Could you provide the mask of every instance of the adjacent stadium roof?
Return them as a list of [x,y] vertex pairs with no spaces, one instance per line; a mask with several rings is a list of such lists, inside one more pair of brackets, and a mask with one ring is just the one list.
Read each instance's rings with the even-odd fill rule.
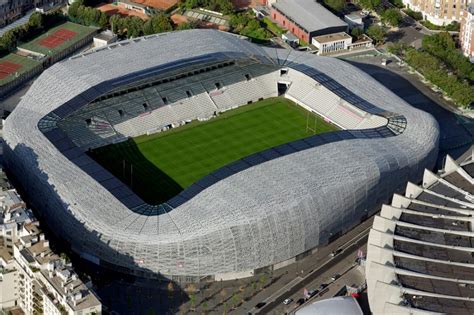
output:
[[[347,231],[371,214],[408,180],[419,181],[424,169],[433,166],[436,160],[439,134],[437,123],[430,115],[412,107],[367,75],[349,64],[334,58],[320,57],[301,52],[257,46],[227,33],[211,30],[191,30],[149,36],[122,42],[54,64],[36,80],[3,126],[5,164],[29,194],[29,198],[46,219],[49,225],[83,257],[99,264],[147,276],[156,275],[228,278],[248,277],[257,269],[287,260],[314,248]],[[275,79],[255,77],[245,82],[250,86],[259,83],[277,91],[277,81],[292,78],[290,89],[295,91],[292,99],[317,110],[332,102],[332,109],[340,120],[349,120],[362,117],[382,117],[387,125],[365,128],[358,128],[314,136],[265,151],[222,168],[203,184],[184,190],[175,201],[161,206],[160,211],[145,204],[124,185],[86,155],[83,148],[78,147],[57,124],[110,91],[120,92],[120,87],[146,83],[148,79],[194,65],[235,60],[247,60],[273,66]],[[247,103],[244,96],[258,89],[238,88],[238,84],[229,83],[213,97],[233,95]],[[208,101],[212,95],[204,90],[199,97],[192,98],[192,108],[200,107],[199,99]],[[160,112],[177,104],[160,106]],[[78,126],[87,126],[83,120]],[[181,84],[179,80],[168,84]]]
[[289,18],[298,24],[309,32],[321,30],[328,28],[346,26],[347,28],[347,23],[342,20],[328,10],[323,6],[314,0],[278,0],[271,5],[282,12]]
[[295,312],[295,315],[342,315],[340,314],[349,315],[364,315],[357,301],[354,297],[344,296],[338,296],[340,297],[335,297],[318,301],[311,304],[303,307],[299,309]]
[[426,170],[421,187],[408,182],[405,196],[395,194],[391,206],[384,205],[380,215],[376,216],[369,236],[367,260],[367,280],[370,306],[374,313],[420,314],[465,314],[474,312],[474,235],[472,225],[472,219],[474,212],[474,170],[473,149],[457,161],[448,156],[443,170],[436,174]]

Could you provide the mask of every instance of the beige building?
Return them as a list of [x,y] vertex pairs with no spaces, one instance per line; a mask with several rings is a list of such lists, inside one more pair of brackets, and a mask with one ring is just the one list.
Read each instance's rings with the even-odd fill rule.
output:
[[403,3],[409,8],[413,10],[418,11],[422,13],[424,19],[429,21],[434,24],[439,25],[445,25],[449,24],[454,21],[460,22],[462,11],[466,8],[469,3],[473,3],[473,0],[403,0]]
[[3,310],[7,312],[19,308],[24,314],[71,314],[100,314],[102,310],[101,304],[91,289],[91,283],[86,284],[80,280],[66,259],[52,252],[47,241],[39,228],[39,223],[35,218],[31,210],[26,208],[25,204],[14,189],[0,191],[0,315]]
[[472,58],[474,58],[474,3],[471,3],[462,13],[461,26],[459,39],[461,44],[461,48],[465,56]]

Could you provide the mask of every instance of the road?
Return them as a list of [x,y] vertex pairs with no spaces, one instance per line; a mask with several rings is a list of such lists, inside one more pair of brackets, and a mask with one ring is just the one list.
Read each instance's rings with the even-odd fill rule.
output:
[[[366,243],[369,229],[372,226],[373,218],[369,218],[355,228],[326,246],[319,248],[315,254],[305,258],[301,261],[293,264],[286,269],[294,271],[288,273],[285,278],[261,292],[232,312],[232,314],[248,314],[249,312],[257,314],[271,314],[281,311],[278,307],[285,298],[295,295],[299,295],[304,287],[311,286],[315,286],[316,281],[318,285],[331,276],[330,273],[335,273],[343,269],[335,270],[331,268],[349,256],[353,263],[356,257],[354,253]],[[344,250],[334,258],[330,258],[329,254],[339,248]],[[258,310],[254,307],[261,302],[268,303],[262,309]],[[298,282],[293,280],[298,277],[302,277]],[[303,273],[295,271],[302,269]],[[346,266],[351,265],[345,261]]]
[[[328,256],[325,262],[312,272],[300,281],[284,292],[276,296],[272,296],[264,307],[259,310],[254,309],[250,312],[257,314],[282,314],[290,312],[296,306],[295,302],[302,297],[302,292],[304,288],[317,289],[320,284],[330,282],[328,288],[324,290],[324,296],[330,295],[327,291],[332,291],[334,295],[337,290],[330,290],[336,282],[340,284],[344,280],[342,277],[336,281],[331,281],[330,278],[336,274],[340,275],[344,274],[353,267],[359,249],[365,248],[368,239],[369,227],[350,240],[342,247],[343,251],[332,258]],[[287,298],[292,298],[294,301],[287,306],[282,303]],[[353,283],[347,283],[351,285]]]

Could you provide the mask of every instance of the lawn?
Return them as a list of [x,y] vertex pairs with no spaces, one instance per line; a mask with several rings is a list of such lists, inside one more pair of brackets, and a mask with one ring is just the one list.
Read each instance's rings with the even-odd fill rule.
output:
[[195,122],[166,132],[148,136],[142,136],[121,143],[99,148],[90,153],[97,161],[128,185],[148,203],[155,204],[166,201],[202,177],[232,162],[249,155],[276,146],[313,135],[312,131],[306,131],[308,115],[313,126],[316,118],[316,133],[330,132],[338,129],[337,128],[285,98],[272,98],[226,112],[207,122]]
[[[62,51],[84,38],[98,30],[95,28],[89,27],[77,24],[71,22],[67,22],[51,29],[27,43],[20,46],[22,48],[39,53],[50,56]],[[49,48],[45,46],[40,44],[40,42],[52,34],[61,29],[65,29],[77,33],[75,36],[53,48]]]
[[[21,66],[16,72],[20,75],[27,72],[31,70],[41,63],[32,59],[14,54],[10,53],[4,57],[0,58],[0,65],[6,62]],[[16,77],[15,73],[11,73],[6,76],[1,76],[0,82],[0,86],[14,80]]]

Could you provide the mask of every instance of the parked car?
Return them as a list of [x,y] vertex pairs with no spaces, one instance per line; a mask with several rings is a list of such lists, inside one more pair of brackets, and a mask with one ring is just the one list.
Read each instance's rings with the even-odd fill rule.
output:
[[332,282],[333,281],[337,280],[340,276],[339,274],[334,274],[331,278]]
[[333,257],[334,257],[342,252],[342,249],[338,248],[340,249],[336,249],[335,251],[331,252],[332,253],[328,256]]
[[300,306],[306,302],[306,299],[302,298],[301,298],[299,299],[298,299],[296,303],[299,305],[297,306]]
[[325,283],[324,283],[320,285],[319,290],[320,291],[321,291],[329,285]]
[[308,291],[309,296],[312,297],[319,293],[320,290],[319,289],[316,289]]
[[284,300],[283,303],[285,305],[287,305],[291,303],[292,301],[293,303],[293,299],[292,298],[288,298]]
[[257,303],[255,307],[258,309],[259,309],[266,305],[266,303],[264,302],[261,302]]

